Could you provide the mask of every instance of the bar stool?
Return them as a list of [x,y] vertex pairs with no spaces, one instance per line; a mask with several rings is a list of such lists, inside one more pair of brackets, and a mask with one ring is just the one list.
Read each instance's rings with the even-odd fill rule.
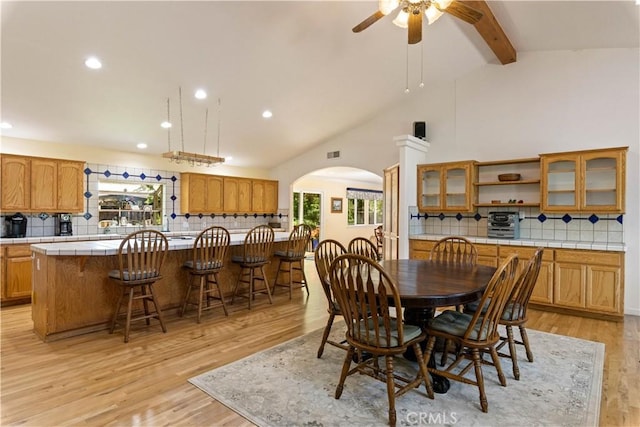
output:
[[[218,280],[218,274],[223,268],[230,241],[230,234],[224,227],[214,226],[206,229],[199,234],[194,243],[192,253],[192,259],[186,262],[183,267],[189,270],[190,276],[180,315],[184,316],[188,304],[197,306],[197,323],[201,322],[202,311],[222,306],[226,317],[228,313],[223,295]],[[198,288],[197,300],[190,300],[191,291]],[[212,305],[211,301],[217,301],[217,304]],[[196,277],[199,279],[196,283]]]
[[[245,238],[241,255],[232,256],[232,262],[239,264],[241,268],[234,289],[231,302],[233,304],[235,297],[239,296],[248,298],[248,307],[251,311],[252,301],[257,293],[266,293],[270,304],[273,303],[267,278],[265,273],[264,266],[269,263],[271,258],[274,239],[274,233],[272,228],[266,225],[260,225],[250,230]],[[238,294],[240,283],[247,283],[248,289],[246,294]],[[255,282],[260,280],[264,286],[256,289]]]
[[[288,287],[289,291],[289,299],[292,299],[292,290],[294,284],[299,284],[306,289],[309,296],[309,290],[304,269],[304,261],[306,253],[306,248],[311,237],[311,227],[305,224],[300,224],[291,231],[287,245],[286,250],[282,251],[276,251],[274,255],[279,258],[278,268],[276,274],[273,287],[273,294],[277,286]],[[288,274],[288,282],[284,283],[278,283],[278,279],[281,274]],[[300,271],[300,280],[294,279],[294,271]]]
[[[126,319],[124,329],[124,343],[129,341],[131,322],[145,319],[147,325],[150,325],[150,319],[154,318],[158,320],[164,333],[166,333],[166,327],[163,320],[162,313],[154,289],[154,283],[162,278],[161,273],[161,268],[168,250],[168,242],[166,238],[161,232],[153,230],[143,230],[129,234],[120,245],[117,254],[119,269],[108,272],[109,278],[119,285],[121,291],[116,305],[109,332],[113,333],[119,317],[123,314]],[[133,301],[141,301],[143,306],[142,311],[133,313]],[[126,310],[121,312],[122,302],[126,303]],[[149,302],[153,305],[151,310]]]

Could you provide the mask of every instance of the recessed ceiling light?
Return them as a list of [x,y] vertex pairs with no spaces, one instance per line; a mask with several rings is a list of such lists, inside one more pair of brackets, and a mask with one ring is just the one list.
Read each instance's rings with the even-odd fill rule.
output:
[[195,93],[195,97],[198,99],[205,99],[207,98],[207,94],[205,90],[201,89],[197,89]]
[[12,127],[11,123],[5,122],[1,122],[0,124],[0,128],[3,129],[11,129],[13,126]]
[[271,111],[270,110],[266,110],[262,113],[262,117],[265,118],[271,118],[273,115]]
[[147,144],[145,143],[139,143],[135,146],[139,149],[145,149],[147,148]]
[[98,58],[94,57],[88,57],[90,58],[86,59],[85,64],[88,68],[93,69],[98,69],[102,68],[102,64],[100,60]]
[[161,123],[161,127],[167,129],[167,128],[171,128],[172,126],[171,122],[165,121]]

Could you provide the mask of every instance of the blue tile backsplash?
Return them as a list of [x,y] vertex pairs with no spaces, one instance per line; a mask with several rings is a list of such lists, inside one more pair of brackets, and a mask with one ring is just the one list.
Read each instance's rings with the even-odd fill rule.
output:
[[413,206],[409,208],[409,229],[410,235],[457,235],[477,237],[487,237],[487,216],[489,211],[516,211],[524,213],[524,219],[520,219],[520,239],[533,239],[563,241],[571,241],[589,243],[624,243],[624,232],[623,215],[617,214],[594,214],[590,213],[580,214],[574,213],[568,214],[543,214],[536,208],[527,207],[519,208],[479,208],[477,213],[419,213],[417,207]]

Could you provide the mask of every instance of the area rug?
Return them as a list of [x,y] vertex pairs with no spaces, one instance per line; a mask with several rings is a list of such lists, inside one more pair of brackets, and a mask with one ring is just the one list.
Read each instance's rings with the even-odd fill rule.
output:
[[[428,399],[423,386],[396,399],[397,425],[526,426],[598,426],[605,344],[529,330],[529,338],[534,355],[534,363],[527,362],[523,347],[518,346],[521,381],[514,380],[510,359],[500,358],[507,380],[507,387],[500,387],[495,369],[490,366],[483,366],[489,413],[481,413],[477,387],[453,382],[448,394],[436,394],[434,400]],[[341,398],[336,401],[334,394],[345,352],[328,344],[321,359],[315,358],[323,329],[319,330],[192,378],[188,381],[255,424],[261,426],[388,426],[388,408],[385,384],[364,375],[353,375],[347,378]],[[396,369],[409,375],[417,369],[417,365],[400,357],[395,362]],[[345,333],[334,325],[333,338],[337,339]]]

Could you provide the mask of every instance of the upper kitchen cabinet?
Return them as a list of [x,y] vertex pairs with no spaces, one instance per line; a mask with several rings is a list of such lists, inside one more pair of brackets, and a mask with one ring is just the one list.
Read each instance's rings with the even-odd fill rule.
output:
[[625,208],[625,191],[626,157],[627,147],[574,152],[545,154],[541,154],[541,211],[552,212],[624,213]]
[[262,180],[252,180],[252,209],[254,213],[277,213],[278,199],[278,181]]
[[252,183],[251,179],[234,177],[224,177],[224,192],[223,203],[224,211],[228,213],[247,213],[252,212],[252,196],[251,198]]
[[418,165],[417,176],[418,208],[419,212],[440,212],[444,211],[469,212],[473,210],[474,193],[472,183],[476,180],[475,176],[476,172],[473,161]]
[[64,161],[58,161],[57,170],[57,210],[63,212],[82,212],[83,208],[83,179],[85,166],[84,162]]
[[236,177],[231,177],[192,173],[181,173],[181,200],[180,204],[182,213],[199,214],[224,213],[229,214],[240,213],[244,214],[255,213],[276,213],[278,202],[278,181],[260,180]]
[[71,161],[55,159],[19,156],[3,155],[1,164],[2,168],[2,210],[11,211],[40,212],[81,212],[83,208],[83,183],[82,178],[84,166],[84,162]]
[[180,204],[182,213],[198,214],[223,213],[223,177],[213,175],[190,173],[181,173],[181,200]]
[[29,158],[18,156],[3,154],[0,163],[0,173],[2,194],[1,195],[1,209],[4,211],[29,211],[31,198],[30,193],[31,188],[30,183],[30,169],[31,163]]

